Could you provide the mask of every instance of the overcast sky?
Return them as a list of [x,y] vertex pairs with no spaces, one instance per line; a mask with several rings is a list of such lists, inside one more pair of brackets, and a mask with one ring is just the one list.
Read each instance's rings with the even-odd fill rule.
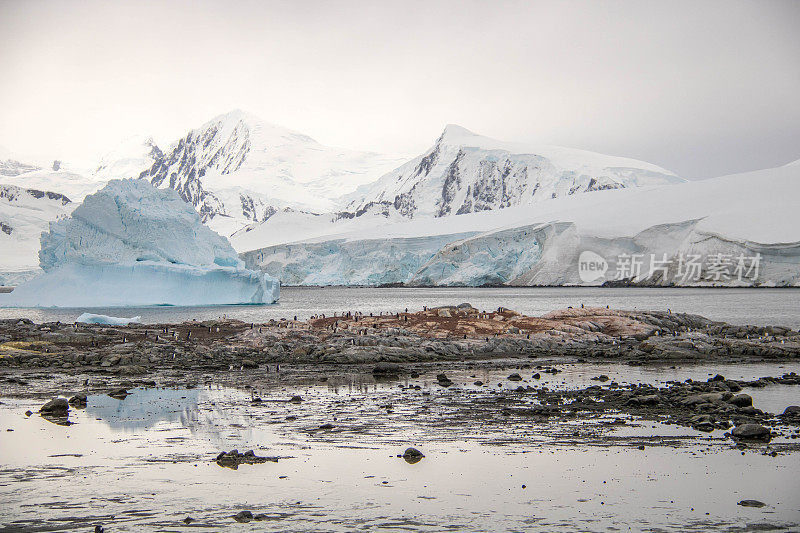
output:
[[481,134],[505,140],[543,142],[644,159],[693,179],[780,165],[800,157],[800,1],[575,2],[301,1],[274,2],[214,1],[119,2],[0,0],[0,144],[17,153],[37,153],[75,160],[93,158],[132,134],[152,134],[158,141],[173,140],[216,115],[235,108],[247,109],[265,120],[301,131],[328,145],[414,155],[430,147],[446,123],[456,123]]

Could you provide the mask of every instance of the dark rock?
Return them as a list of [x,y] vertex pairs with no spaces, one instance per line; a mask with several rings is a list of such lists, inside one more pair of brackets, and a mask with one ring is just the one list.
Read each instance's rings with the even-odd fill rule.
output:
[[87,403],[87,395],[84,393],[78,393],[71,397],[68,401],[68,405],[78,408],[82,408],[86,407]]
[[745,507],[750,507],[761,508],[765,506],[766,504],[760,501],[756,500],[742,500],[737,503],[737,505]]
[[378,362],[371,372],[376,375],[398,375],[400,372],[400,367],[397,363],[383,362]]
[[69,404],[67,400],[63,398],[54,398],[42,406],[39,411],[42,414],[52,415],[59,416],[66,416],[69,410]]
[[319,426],[320,431],[321,430],[329,430],[335,428],[335,425],[334,425],[330,423],[326,423]]
[[414,464],[418,462],[425,457],[424,454],[415,448],[409,446],[405,451],[402,456],[405,461],[410,464]]
[[240,464],[260,464],[268,462],[278,462],[278,457],[267,457],[257,456],[253,450],[249,450],[242,454],[239,453],[238,450],[234,449],[229,452],[221,452],[216,456],[215,461],[219,466],[236,470],[237,470]]
[[747,394],[737,394],[728,400],[728,402],[736,406],[741,407],[745,407],[752,406],[752,397]]
[[699,415],[691,418],[691,427],[699,431],[710,432],[715,429],[714,418],[710,415]]
[[639,405],[643,406],[650,405],[656,405],[660,403],[660,399],[658,395],[654,394],[652,395],[645,395],[634,397],[629,399],[627,403],[631,405]]
[[452,385],[454,383],[444,374],[438,374],[437,377],[438,384],[444,387],[448,387]]
[[125,388],[121,387],[119,388],[113,389],[106,394],[111,397],[117,399],[124,400],[130,394]]
[[792,405],[794,406],[788,406],[780,416],[786,418],[800,418],[800,406]]
[[233,516],[234,520],[241,523],[245,523],[250,522],[253,518],[253,513],[250,511],[241,511]]
[[735,427],[731,432],[731,434],[734,438],[746,440],[760,440],[769,441],[771,438],[771,433],[769,429],[758,424],[747,423]]
[[511,373],[513,374],[509,375],[507,379],[510,381],[522,381],[522,377],[517,373]]
[[297,395],[295,395],[290,398],[289,402],[298,404],[302,402],[303,401],[301,396]]

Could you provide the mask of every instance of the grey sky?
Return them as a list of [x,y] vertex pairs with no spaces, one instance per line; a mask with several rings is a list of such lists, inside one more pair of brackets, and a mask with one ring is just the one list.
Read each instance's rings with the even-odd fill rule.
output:
[[647,160],[689,177],[704,177],[780,165],[800,156],[800,1],[465,2],[409,1],[335,2],[201,2],[119,2],[0,0],[0,144],[16,152],[33,152],[71,159],[86,159],[112,148],[121,138],[139,133],[170,141],[219,113],[235,108],[247,109],[267,120],[308,134],[327,145],[416,155],[432,143],[446,123],[456,123],[482,134],[506,140],[547,142]]

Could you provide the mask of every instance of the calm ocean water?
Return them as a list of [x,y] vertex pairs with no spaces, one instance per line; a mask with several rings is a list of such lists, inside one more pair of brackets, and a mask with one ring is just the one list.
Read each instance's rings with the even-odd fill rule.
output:
[[188,307],[19,309],[0,308],[0,318],[26,317],[38,322],[58,321],[73,322],[83,311],[125,317],[140,316],[145,323],[170,323],[226,317],[251,322],[263,322],[273,318],[306,318],[313,314],[359,310],[366,313],[395,312],[407,309],[414,311],[428,307],[468,302],[481,310],[491,310],[501,306],[531,315],[537,315],[569,306],[609,306],[616,309],[665,310],[694,313],[735,324],[780,325],[800,329],[800,289],[612,288],[567,287],[563,288],[402,288],[282,287],[280,302],[274,305],[260,306],[245,305],[240,306]]

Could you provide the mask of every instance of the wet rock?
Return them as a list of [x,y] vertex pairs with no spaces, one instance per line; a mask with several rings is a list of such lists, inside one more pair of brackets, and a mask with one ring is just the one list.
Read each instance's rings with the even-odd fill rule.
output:
[[78,408],[85,408],[87,405],[87,395],[84,393],[78,393],[71,397],[68,401],[68,405]]
[[654,394],[648,395],[637,396],[629,399],[627,403],[630,405],[641,406],[649,406],[656,405],[660,403],[660,399],[658,395]]
[[233,516],[234,520],[241,523],[247,523],[253,520],[253,512],[244,510],[246,511],[241,511]]
[[320,425],[318,429],[323,430],[328,430],[336,428],[334,427],[336,426],[330,423],[326,423],[321,425]]
[[106,394],[111,397],[116,399],[123,400],[127,398],[130,394],[125,388],[121,387],[119,388],[113,389]]
[[228,452],[221,452],[216,456],[215,461],[219,466],[232,469],[237,470],[239,465],[244,464],[260,464],[268,462],[278,462],[279,458],[277,457],[264,457],[255,455],[252,449],[241,454],[235,449]]
[[736,393],[742,390],[742,388],[737,382],[729,380],[728,380],[724,382],[727,387],[731,392]]
[[714,418],[710,415],[699,415],[691,418],[691,427],[697,430],[707,432],[712,432],[715,428],[715,422]]
[[385,362],[378,362],[375,366],[371,372],[375,375],[399,375],[401,369],[399,365],[395,363]]
[[183,519],[183,522],[188,525],[189,524],[193,522],[195,520],[190,516],[188,516]]
[[759,424],[747,423],[735,427],[731,432],[731,435],[735,438],[745,440],[754,440],[769,441],[771,438],[771,434],[770,429]]
[[752,397],[747,394],[737,394],[728,400],[728,402],[738,407],[745,407],[752,406]]
[[65,416],[68,414],[69,408],[69,404],[67,400],[63,398],[54,398],[43,405],[39,411],[42,415]]
[[610,378],[606,375],[602,375],[595,377],[591,378],[591,379],[596,381],[605,382],[609,380]]
[[295,395],[290,398],[289,402],[292,403],[298,404],[302,402],[303,401],[301,396],[297,395]]
[[685,406],[699,406],[705,404],[711,404],[722,401],[724,397],[722,393],[706,393],[702,394],[696,394],[688,396],[679,402]]
[[417,448],[409,447],[403,452],[402,457],[406,462],[410,464],[414,464],[418,462],[425,457]]
[[800,417],[800,406],[792,405],[794,406],[788,406],[780,416],[784,418],[795,419]]
[[522,381],[522,377],[517,373],[511,373],[513,374],[509,375],[507,379],[510,381]]
[[764,507],[766,504],[760,501],[756,500],[742,500],[737,503],[737,505],[745,507],[749,507],[760,508]]
[[453,383],[446,375],[442,373],[437,375],[437,381],[440,385],[444,387],[448,387],[452,385]]

